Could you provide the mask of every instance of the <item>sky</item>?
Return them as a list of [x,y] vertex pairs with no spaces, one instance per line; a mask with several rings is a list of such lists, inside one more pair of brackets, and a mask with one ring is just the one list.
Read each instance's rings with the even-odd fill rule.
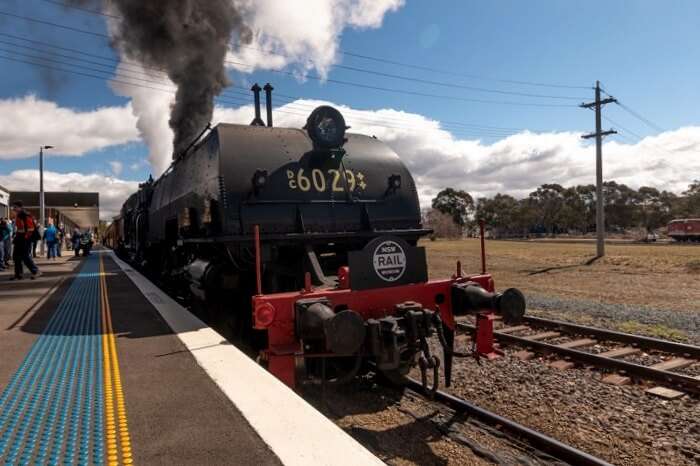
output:
[[[621,134],[606,138],[604,176],[637,188],[647,184],[679,193],[700,176],[700,87],[696,84],[700,71],[700,3],[692,0],[525,1],[319,0],[233,0],[252,33],[252,44],[242,46],[233,36],[226,69],[232,84],[216,102],[213,122],[249,123],[252,118],[250,85],[269,82],[274,86],[275,125],[301,127],[313,107],[327,102],[341,109],[352,131],[375,135],[393,148],[413,172],[423,206],[443,187],[462,188],[476,197],[505,192],[522,198],[542,183],[583,184],[594,183],[594,148],[579,136],[594,129],[594,113],[577,105],[592,98],[596,80],[623,105],[610,104],[603,109],[603,129],[614,128]],[[98,2],[76,2],[99,13],[61,6],[58,0],[0,0],[0,185],[15,189],[29,189],[38,183],[38,146],[53,145],[45,160],[47,190],[100,191],[103,218],[109,219],[139,182],[166,169],[172,152],[172,135],[167,124],[173,86],[162,73],[124,59],[110,47],[110,23],[120,20]]]

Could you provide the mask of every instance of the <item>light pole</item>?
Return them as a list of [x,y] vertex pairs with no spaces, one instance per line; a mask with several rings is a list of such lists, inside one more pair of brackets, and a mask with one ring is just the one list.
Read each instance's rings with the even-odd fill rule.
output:
[[[39,196],[40,212],[40,225],[42,229],[45,227],[45,202],[43,180],[43,152],[45,148],[47,150],[55,147],[50,145],[45,145],[40,147],[40,158],[39,162],[40,188]],[[42,239],[40,246],[40,253],[43,257],[45,251],[44,250],[44,243]]]

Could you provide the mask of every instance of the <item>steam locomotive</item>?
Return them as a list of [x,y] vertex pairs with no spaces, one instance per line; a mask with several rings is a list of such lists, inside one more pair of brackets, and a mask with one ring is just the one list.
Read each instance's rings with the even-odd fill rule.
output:
[[260,120],[259,87],[254,86],[256,116],[251,125],[219,124],[175,160],[158,180],[149,179],[124,203],[107,236],[107,242],[132,264],[188,293],[196,309],[224,316],[235,335],[257,348],[259,359],[277,377],[292,387],[303,378],[337,384],[370,369],[398,382],[417,364],[435,389],[441,360],[432,353],[426,340],[435,334],[441,342],[446,382],[450,384],[452,357],[468,355],[454,350],[455,316],[473,313],[478,315],[477,352],[490,354],[490,324],[495,312],[511,323],[524,315],[525,297],[515,288],[496,294],[492,277],[486,273],[464,275],[458,263],[451,278],[429,281],[425,250],[416,243],[431,230],[423,229],[415,181],[396,153],[375,137],[347,133],[343,116],[334,107],[322,106],[312,111],[303,129],[272,127],[270,93],[267,102],[267,126]]

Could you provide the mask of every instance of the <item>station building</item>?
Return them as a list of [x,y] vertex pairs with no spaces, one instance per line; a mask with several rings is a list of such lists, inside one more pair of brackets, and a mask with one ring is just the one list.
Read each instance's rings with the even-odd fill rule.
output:
[[[45,218],[53,217],[56,224],[63,223],[67,232],[77,227],[83,231],[89,229],[95,230],[99,223],[99,193],[95,192],[45,192]],[[9,193],[10,203],[20,200],[26,209],[38,220],[40,207],[39,192],[13,191]]]
[[0,218],[4,218],[9,217],[10,205],[10,194],[9,190],[0,185]]

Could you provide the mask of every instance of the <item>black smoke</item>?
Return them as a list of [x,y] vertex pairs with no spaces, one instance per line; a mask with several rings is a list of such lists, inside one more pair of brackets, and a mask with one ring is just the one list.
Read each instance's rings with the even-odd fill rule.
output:
[[[169,123],[174,132],[174,154],[180,154],[211,120],[215,97],[229,84],[224,63],[229,44],[232,39],[237,42],[250,43],[251,31],[244,23],[232,0],[104,0],[114,18],[112,31],[113,45],[125,58],[141,62],[144,66],[159,69],[166,73],[177,87],[175,102],[172,108]],[[90,0],[72,0],[77,4],[85,5]]]

